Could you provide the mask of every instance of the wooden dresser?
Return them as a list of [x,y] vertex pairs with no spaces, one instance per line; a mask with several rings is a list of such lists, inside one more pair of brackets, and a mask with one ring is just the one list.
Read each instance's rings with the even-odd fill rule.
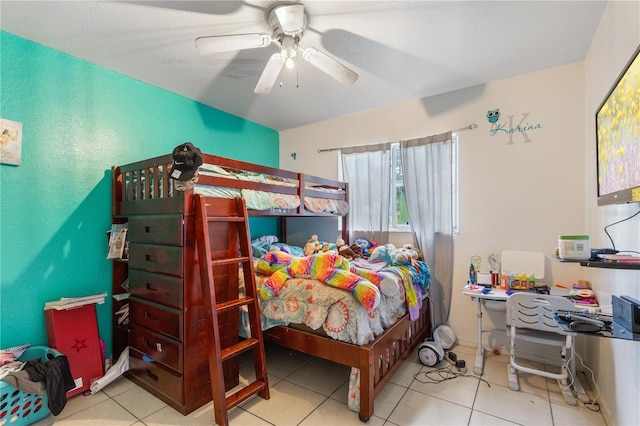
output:
[[[128,222],[129,260],[126,269],[114,260],[113,292],[122,292],[120,285],[128,275],[129,289],[129,322],[127,326],[118,325],[115,313],[121,304],[114,303],[114,359],[121,353],[125,344],[129,346],[130,368],[126,376],[151,393],[185,415],[212,400],[208,360],[208,350],[196,249],[194,239],[194,215],[190,213],[168,213],[164,214],[137,214],[114,217],[115,222]],[[221,333],[228,342],[238,341],[238,314],[226,318],[221,328]],[[225,364],[225,385],[229,389],[239,383],[237,358]],[[237,281],[237,268],[224,271],[225,279]],[[228,292],[236,294],[219,295],[220,299],[237,297],[237,286],[229,286]]]

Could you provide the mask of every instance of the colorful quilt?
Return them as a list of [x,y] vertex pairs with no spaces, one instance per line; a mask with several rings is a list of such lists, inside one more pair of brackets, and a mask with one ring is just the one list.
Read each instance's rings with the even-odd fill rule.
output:
[[[392,296],[381,295],[380,302],[376,308],[368,310],[348,291],[332,287],[314,279],[294,277],[286,281],[276,296],[266,300],[259,298],[259,303],[262,314],[262,328],[266,329],[278,325],[303,324],[314,330],[322,329],[328,336],[340,341],[361,345],[371,342],[387,328],[407,313],[405,286],[400,286],[398,293]],[[428,284],[424,289],[415,283],[410,283],[418,294],[426,294]],[[256,283],[259,290],[268,277],[257,274]],[[245,335],[248,335],[248,323],[246,315],[242,315]],[[411,274],[403,274],[409,278]]]

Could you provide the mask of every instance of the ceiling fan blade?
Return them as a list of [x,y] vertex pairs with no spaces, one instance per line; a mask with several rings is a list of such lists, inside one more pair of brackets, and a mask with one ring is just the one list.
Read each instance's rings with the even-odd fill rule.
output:
[[250,34],[227,35],[219,36],[212,36],[200,37],[196,39],[196,48],[203,54],[217,53],[264,47],[269,46],[273,40],[271,36],[265,33],[254,33]]
[[289,5],[280,6],[275,9],[275,13],[277,17],[283,32],[288,33],[294,32],[304,28],[304,6],[301,4],[295,4]]
[[314,48],[308,48],[306,49],[302,49],[303,58],[308,62],[335,79],[345,85],[351,85],[359,78],[358,74],[334,59]]
[[270,93],[285,63],[286,57],[285,57],[279,53],[275,53],[270,58],[266,65],[254,90],[254,93],[259,94],[266,94]]

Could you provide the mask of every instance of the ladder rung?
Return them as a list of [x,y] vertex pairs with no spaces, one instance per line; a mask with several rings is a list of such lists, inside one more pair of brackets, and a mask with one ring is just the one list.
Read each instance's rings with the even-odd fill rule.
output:
[[[204,308],[208,331],[208,344],[214,352],[208,359],[215,421],[219,426],[229,426],[228,410],[256,394],[265,399],[270,399],[262,332],[258,323],[260,311],[256,298],[254,277],[249,272],[252,263],[248,218],[244,199],[228,200],[231,205],[213,203],[207,204],[206,198],[198,193],[194,197],[197,255],[202,261],[199,266]],[[247,306],[251,323],[251,337],[237,342],[221,349],[221,343],[231,344],[221,330],[218,316],[221,312]],[[235,377],[227,377],[223,362],[228,362],[248,351],[252,352],[256,376],[254,382],[242,387],[226,396],[225,388]],[[217,304],[216,282],[220,275],[220,284],[229,286],[235,295],[230,299]],[[238,278],[230,269],[239,265],[243,265],[248,294],[239,297]],[[229,216],[216,216],[227,212]],[[220,210],[212,210],[219,205]],[[211,215],[207,214],[210,207]],[[213,269],[220,266],[218,271]]]
[[213,259],[212,258],[211,264],[212,262],[212,266],[222,266],[237,263],[245,263],[249,261],[251,257],[233,257],[235,258]]
[[240,389],[234,393],[226,397],[226,403],[228,409],[234,407],[247,399],[251,396],[256,394],[266,387],[266,384],[262,381],[255,381],[244,387]]
[[220,357],[223,362],[230,358],[237,356],[246,351],[254,347],[259,344],[260,340],[253,338],[249,338],[240,342],[225,348],[221,349]]
[[207,219],[208,222],[243,222],[245,221],[244,217],[233,216],[223,217],[216,217],[208,216]]
[[254,299],[250,297],[242,297],[244,298],[235,299],[217,304],[216,309],[219,313],[236,307],[248,305],[254,301]]

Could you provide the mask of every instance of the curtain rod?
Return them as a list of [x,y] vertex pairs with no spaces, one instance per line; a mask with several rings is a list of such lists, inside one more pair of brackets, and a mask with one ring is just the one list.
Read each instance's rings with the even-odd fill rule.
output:
[[[451,130],[452,133],[458,133],[463,131],[470,130],[477,128],[479,126],[475,123],[473,123],[469,125],[464,127],[458,128],[460,129]],[[340,148],[329,148],[325,149],[318,149],[317,151],[318,153],[334,151],[339,151],[342,149]]]

